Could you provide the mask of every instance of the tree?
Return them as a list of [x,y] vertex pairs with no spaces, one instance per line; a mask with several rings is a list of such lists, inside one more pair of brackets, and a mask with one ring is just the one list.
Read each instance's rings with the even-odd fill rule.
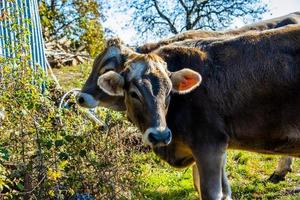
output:
[[125,7],[123,11],[133,11],[131,23],[130,24],[134,26],[138,33],[144,36],[149,35],[163,36],[171,33],[176,34],[183,31],[194,29],[198,29],[219,30],[228,27],[236,17],[251,18],[260,19],[262,13],[267,12],[267,5],[263,4],[261,0],[175,0],[171,1],[159,0],[123,0],[123,4]]
[[44,38],[48,41],[56,40],[61,38],[66,37],[72,41],[74,45],[80,46],[85,45],[90,54],[95,55],[95,52],[99,52],[103,46],[103,32],[102,27],[100,22],[100,18],[99,3],[95,0],[42,0],[39,7]]

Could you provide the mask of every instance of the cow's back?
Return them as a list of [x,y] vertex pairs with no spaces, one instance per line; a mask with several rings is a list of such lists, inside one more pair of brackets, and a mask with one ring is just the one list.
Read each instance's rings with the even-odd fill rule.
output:
[[[256,32],[232,39],[214,43],[208,48],[211,61],[211,70],[203,75],[203,83],[206,87],[211,101],[221,114],[226,119],[227,127],[230,131],[231,142],[230,146],[234,148],[257,151],[267,153],[284,153],[300,156],[300,150],[300,108],[300,25],[295,26],[290,26],[273,31]],[[204,77],[214,77],[206,79]],[[252,143],[248,141],[256,141]]]
[[278,28],[291,24],[300,24],[300,12],[295,12],[287,15],[275,18],[268,20],[264,20],[260,22],[259,22],[244,26],[236,30],[245,32],[251,30],[264,30]]

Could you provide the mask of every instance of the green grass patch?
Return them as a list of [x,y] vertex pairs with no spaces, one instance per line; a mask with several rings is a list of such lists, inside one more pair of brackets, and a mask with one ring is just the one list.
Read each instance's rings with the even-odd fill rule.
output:
[[[293,200],[300,199],[300,194],[288,195],[285,191],[290,191],[298,187],[300,182],[300,177],[298,173],[300,166],[300,162],[297,160],[294,161],[293,166],[294,171],[288,174],[285,181],[275,184],[268,181],[268,179],[275,169],[278,161],[280,157],[241,151],[235,151],[229,150],[228,152],[227,167],[227,173],[232,190],[232,198],[238,200],[242,199],[247,200],[257,199],[270,200],[274,199],[283,200]],[[145,183],[145,187],[141,192],[145,194],[146,199],[161,200],[193,200],[198,199],[198,194],[194,189],[192,175],[192,168],[184,169],[179,170],[169,166],[168,164],[161,160],[153,153],[148,154],[138,154],[135,159],[138,159],[141,164],[140,168],[142,171],[141,181]]]
[[68,66],[59,68],[55,68],[53,69],[53,73],[56,75],[59,82],[64,89],[69,90],[73,88],[81,88],[87,79],[87,78],[91,71],[93,62],[89,62],[87,63],[82,64],[75,66]]
[[194,189],[192,178],[192,171],[191,167],[186,169],[176,169],[170,166],[166,163],[158,158],[153,152],[145,154],[146,153],[136,155],[136,159],[141,163],[140,167],[142,174],[140,180],[145,186],[143,190],[140,192],[144,194],[145,199],[166,200],[177,200],[188,199],[193,200],[198,199],[197,193]]

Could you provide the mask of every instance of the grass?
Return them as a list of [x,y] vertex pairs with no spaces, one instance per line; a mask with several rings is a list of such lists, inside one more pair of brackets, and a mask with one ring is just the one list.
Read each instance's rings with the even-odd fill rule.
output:
[[[291,190],[298,186],[299,181],[300,183],[300,178],[297,174],[297,169],[300,169],[300,164],[298,160],[294,161],[294,166],[295,172],[287,174],[286,180],[281,182],[277,184],[272,183],[267,180],[273,172],[277,165],[280,156],[275,156],[265,155],[247,152],[237,151],[229,151],[228,155],[227,166],[227,170],[229,179],[232,189],[234,199],[289,199],[289,197],[285,196],[284,191]],[[300,196],[295,196],[295,198],[300,198]]]
[[[227,173],[232,190],[233,195],[232,197],[237,200],[242,199],[246,200],[257,199],[264,199],[293,200],[300,199],[300,194],[290,195],[285,194],[286,191],[290,191],[298,187],[300,182],[300,177],[297,172],[300,168],[300,164],[299,160],[295,160],[293,164],[294,171],[288,174],[285,181],[275,184],[268,181],[269,176],[272,174],[280,157],[240,151],[228,150]],[[147,195],[148,199],[163,200],[179,200],[183,199],[188,200],[193,200],[197,199],[197,193],[194,189],[193,184],[191,167],[183,170],[177,170],[171,167],[151,153],[146,155],[139,155],[139,159],[144,163],[141,166],[143,174],[140,179],[146,183],[146,187],[142,192]]]
[[192,172],[191,168],[177,170],[171,167],[166,163],[158,158],[154,153],[148,153],[146,154],[141,154],[137,155],[137,159],[142,163],[140,167],[142,174],[140,178],[143,183],[144,183],[145,187],[141,192],[144,194],[146,199],[169,200],[176,200],[189,199],[193,200],[197,199],[197,193],[194,189],[192,178]]
[[87,63],[83,64],[71,67],[54,68],[53,71],[59,81],[59,82],[65,90],[69,90],[73,88],[81,88],[83,84],[86,80],[90,72],[92,65],[92,63]]
[[[266,181],[276,168],[279,156],[272,156],[240,151],[236,151],[228,150],[227,168],[227,172],[231,186],[233,195],[233,199],[240,200],[250,200],[254,199],[271,200],[275,199],[282,200],[300,200],[300,194],[288,195],[285,193],[298,187],[300,182],[300,175],[298,174],[300,170],[300,161],[296,159],[293,164],[293,172],[288,174],[285,181],[276,184]],[[154,153],[150,153],[146,154],[138,154],[135,159],[138,159],[141,164],[137,167],[142,171],[142,175],[140,178],[141,183],[145,185],[141,192],[145,195],[145,199],[154,200],[193,200],[198,199],[198,194],[195,192],[192,179],[192,172],[191,168],[180,170],[174,169],[154,155]],[[80,88],[87,77],[91,68],[91,63],[74,67],[66,67],[59,69],[55,69],[54,71],[64,89],[69,89],[76,87]]]

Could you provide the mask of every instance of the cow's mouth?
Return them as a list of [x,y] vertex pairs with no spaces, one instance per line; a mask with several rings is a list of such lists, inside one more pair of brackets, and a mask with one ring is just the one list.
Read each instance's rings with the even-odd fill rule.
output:
[[181,168],[186,167],[187,167],[193,164],[194,162],[194,158],[192,157],[186,157],[184,158],[179,160],[175,162],[175,165],[178,167],[183,167]]
[[167,162],[172,166],[178,168],[184,168],[188,167],[194,163],[194,158],[192,157],[184,157],[186,158],[178,159],[174,159],[176,160],[170,159],[163,159]]

